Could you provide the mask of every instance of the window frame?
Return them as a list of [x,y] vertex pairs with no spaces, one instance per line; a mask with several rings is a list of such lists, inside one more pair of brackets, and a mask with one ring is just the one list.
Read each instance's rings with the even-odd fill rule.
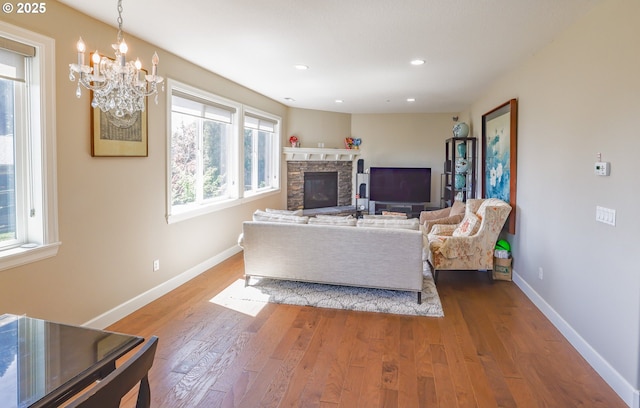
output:
[[[249,107],[244,107],[242,117],[241,142],[241,146],[243,150],[241,171],[242,177],[242,184],[241,188],[243,196],[247,198],[251,197],[260,196],[261,194],[268,193],[274,190],[280,190],[281,170],[281,145],[280,147],[282,122],[280,117],[260,110]],[[268,187],[258,188],[244,191],[244,156],[244,135],[246,119],[247,116],[260,121],[264,120],[273,123],[275,129],[273,133],[273,148],[271,152],[271,167],[270,171],[275,179],[269,183]],[[260,129],[251,129],[256,130],[260,131]]]
[[[0,36],[34,47],[37,55],[32,59],[30,84],[26,91],[31,99],[29,124],[31,131],[28,137],[32,152],[30,171],[32,180],[36,180],[30,187],[38,194],[33,194],[32,203],[36,211],[34,217],[27,216],[27,222],[23,225],[28,241],[18,243],[16,246],[0,250],[0,270],[12,268],[51,257],[56,255],[61,244],[58,239],[57,183],[56,162],[56,122],[55,101],[56,97],[55,80],[55,41],[51,38],[0,21]],[[16,183],[22,183],[24,188],[25,180],[16,180]],[[29,211],[26,207],[22,211]]]
[[[281,192],[281,161],[280,152],[282,119],[278,116],[249,107],[237,102],[170,78],[167,81],[167,95],[166,176],[166,222],[170,224],[241,205],[251,201],[261,199]],[[215,199],[190,207],[178,212],[174,211],[172,204],[172,176],[171,159],[172,115],[173,110],[172,99],[174,91],[219,105],[227,106],[236,110],[233,119],[233,123],[231,155],[229,163],[230,182],[233,186],[230,192],[230,197],[225,199]],[[275,121],[277,125],[277,133],[275,138],[274,155],[277,186],[252,194],[244,194],[244,119],[245,111],[260,115]]]

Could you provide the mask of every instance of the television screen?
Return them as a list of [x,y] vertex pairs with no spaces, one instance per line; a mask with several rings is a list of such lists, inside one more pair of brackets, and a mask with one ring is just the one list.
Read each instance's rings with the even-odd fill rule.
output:
[[415,203],[430,202],[431,180],[431,168],[374,167],[370,167],[370,200],[374,201],[389,202],[398,202]]

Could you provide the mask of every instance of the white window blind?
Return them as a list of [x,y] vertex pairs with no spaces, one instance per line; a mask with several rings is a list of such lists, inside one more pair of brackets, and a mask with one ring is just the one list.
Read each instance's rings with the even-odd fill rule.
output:
[[0,77],[12,80],[25,81],[25,58],[35,56],[35,48],[26,44],[21,43],[4,37],[0,37]]

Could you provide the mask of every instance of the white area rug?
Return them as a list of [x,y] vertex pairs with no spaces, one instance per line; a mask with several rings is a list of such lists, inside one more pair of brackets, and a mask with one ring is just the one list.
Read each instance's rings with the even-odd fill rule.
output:
[[278,280],[263,278],[251,278],[250,286],[244,287],[244,281],[240,287],[239,281],[217,296],[215,302],[227,306],[234,304],[239,307],[238,302],[247,303],[276,303],[360,311],[420,316],[439,317],[444,316],[441,303],[432,276],[427,268],[424,273],[422,297],[422,304],[417,304],[417,293],[411,292],[353,287]]

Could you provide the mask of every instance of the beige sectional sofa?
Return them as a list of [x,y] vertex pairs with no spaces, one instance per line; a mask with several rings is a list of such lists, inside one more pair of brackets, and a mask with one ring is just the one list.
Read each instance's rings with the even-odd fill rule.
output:
[[284,214],[273,219],[254,215],[254,221],[243,222],[243,230],[238,243],[244,250],[245,278],[248,285],[251,277],[265,277],[278,279],[417,292],[420,303],[423,281],[422,234],[414,222],[389,219],[353,221],[349,218],[330,218],[309,222],[308,217],[300,217]]

